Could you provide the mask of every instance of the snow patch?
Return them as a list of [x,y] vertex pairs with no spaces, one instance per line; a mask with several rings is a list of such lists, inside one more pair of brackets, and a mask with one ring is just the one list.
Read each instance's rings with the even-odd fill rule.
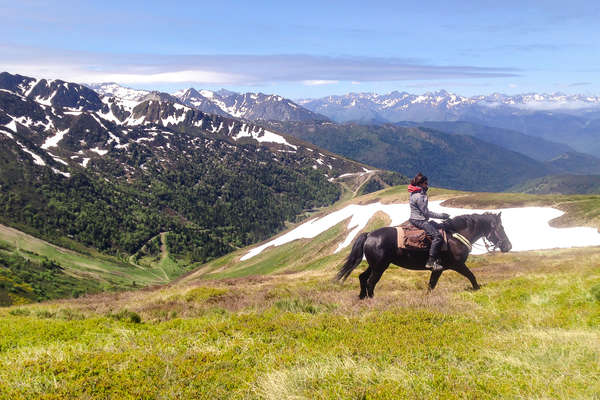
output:
[[93,152],[94,152],[102,156],[108,153],[108,150],[99,149],[97,146],[96,148],[93,148],[89,150]]
[[70,130],[68,128],[62,131],[57,131],[57,132],[54,136],[47,138],[43,145],[41,147],[42,149],[47,150],[48,148],[57,146],[59,142],[63,139],[64,135]]
[[[12,121],[4,125],[6,127],[16,133],[17,132],[17,128],[15,120],[13,119]],[[12,134],[11,137],[12,139]]]
[[[250,137],[262,143],[263,142],[277,143],[285,145],[297,150],[297,146],[288,143],[286,139],[280,135],[274,133],[267,130],[264,130],[260,127],[258,131],[253,130],[251,132],[248,126],[244,123],[242,127],[237,135],[233,137],[236,141],[237,140],[243,137]],[[263,135],[259,136],[262,131]]]
[[21,147],[23,151],[31,155],[33,159],[33,160],[36,165],[45,166],[46,164],[42,158],[38,155],[34,153],[31,151],[21,143],[17,141],[17,144]]
[[52,167],[51,168],[51,169],[54,173],[63,175],[64,176],[68,178],[71,176],[70,173],[64,172]]
[[[454,217],[459,215],[489,212],[502,212],[502,222],[506,233],[513,246],[512,251],[524,251],[555,248],[563,248],[600,245],[600,234],[596,229],[583,227],[569,228],[554,228],[549,226],[549,221],[563,215],[562,211],[546,207],[534,207],[512,208],[493,210],[475,210],[444,207],[440,205],[442,201],[430,202],[430,210],[437,212],[445,212]],[[272,246],[278,246],[299,239],[313,238],[331,228],[346,219],[351,218],[347,226],[350,231],[344,240],[335,251],[336,253],[350,245],[356,236],[366,225],[375,213],[379,211],[386,213],[392,218],[389,226],[396,226],[407,220],[410,215],[409,204],[390,204],[374,203],[365,205],[351,205],[320,218],[311,220],[275,239],[251,250],[242,257],[242,261],[249,259],[259,254],[265,249]],[[486,250],[473,247],[472,254],[483,254]],[[484,246],[481,238],[476,244]]]

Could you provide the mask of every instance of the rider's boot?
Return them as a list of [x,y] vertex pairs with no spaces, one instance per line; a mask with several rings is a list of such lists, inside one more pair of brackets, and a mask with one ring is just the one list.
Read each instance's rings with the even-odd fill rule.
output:
[[443,266],[441,265],[436,257],[432,257],[430,256],[425,266],[427,269],[431,269],[433,271],[439,271],[443,269]]

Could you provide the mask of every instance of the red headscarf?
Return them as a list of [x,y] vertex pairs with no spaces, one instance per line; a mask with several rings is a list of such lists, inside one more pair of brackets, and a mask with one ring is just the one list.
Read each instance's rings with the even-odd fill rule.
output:
[[408,190],[410,193],[417,192],[422,190],[422,187],[418,186],[415,186],[411,184],[408,185]]

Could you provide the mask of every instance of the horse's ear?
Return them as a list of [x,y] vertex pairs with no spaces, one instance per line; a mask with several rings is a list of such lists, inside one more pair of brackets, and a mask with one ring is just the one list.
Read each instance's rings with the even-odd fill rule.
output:
[[498,219],[500,219],[502,212],[499,212],[497,216],[498,216]]

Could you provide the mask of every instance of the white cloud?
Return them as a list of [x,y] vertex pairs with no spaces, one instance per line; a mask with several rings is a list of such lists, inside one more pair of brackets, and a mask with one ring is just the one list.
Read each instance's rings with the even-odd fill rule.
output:
[[336,80],[304,80],[302,83],[307,86],[311,86],[328,85],[340,83]]
[[83,83],[96,82],[116,82],[122,84],[142,84],[165,83],[185,83],[189,82],[211,84],[238,84],[246,81],[247,77],[240,75],[207,70],[187,70],[150,73],[142,71],[136,73],[135,69],[125,68],[123,73],[108,71],[95,71],[84,67],[80,67],[72,65],[29,65],[13,65],[6,68],[9,72],[41,78],[50,78]]
[[113,54],[51,50],[43,48],[4,45],[0,45],[3,69],[12,72],[42,78],[58,78],[69,81],[84,82],[113,81],[124,84],[191,83],[213,84],[260,85],[285,82],[297,82],[309,86],[330,85],[342,82],[351,82],[355,84],[361,82],[404,81],[428,79],[465,79],[515,76],[515,69],[467,66],[435,65],[420,63],[412,59],[371,57],[337,57],[306,55],[163,55],[141,54]]

